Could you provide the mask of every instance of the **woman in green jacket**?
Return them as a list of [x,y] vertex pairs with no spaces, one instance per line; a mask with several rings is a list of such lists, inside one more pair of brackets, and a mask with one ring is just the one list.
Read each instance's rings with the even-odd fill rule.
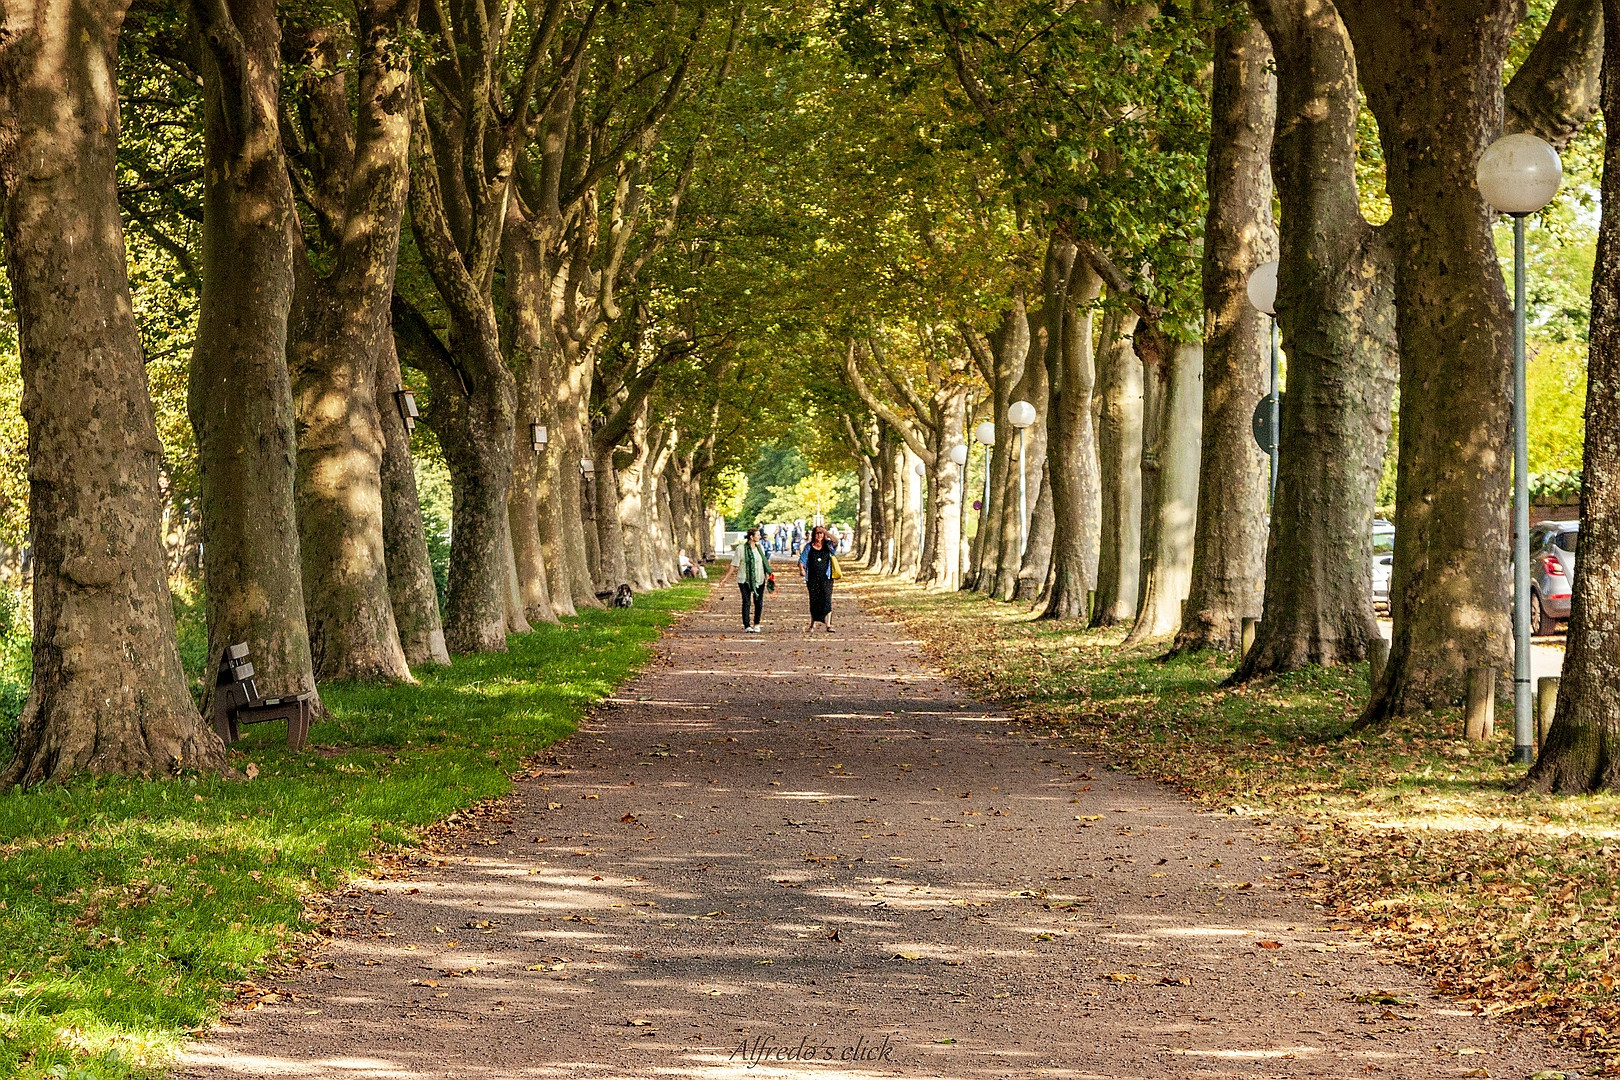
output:
[[[764,594],[770,575],[770,558],[759,541],[759,529],[755,527],[748,529],[744,541],[735,551],[732,562],[737,571],[737,581],[741,595],[742,617],[745,632],[758,633]],[[750,620],[750,602],[752,602],[752,620]]]

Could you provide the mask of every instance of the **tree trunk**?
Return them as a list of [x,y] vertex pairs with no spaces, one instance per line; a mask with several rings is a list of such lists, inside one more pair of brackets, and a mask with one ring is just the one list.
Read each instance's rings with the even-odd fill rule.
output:
[[1029,321],[1021,296],[1015,296],[1014,307],[1005,314],[992,344],[995,377],[992,389],[992,421],[995,427],[995,438],[990,457],[989,502],[981,510],[977,557],[973,585],[981,593],[994,595],[1001,566],[1016,542],[1007,531],[1006,503],[1010,494],[1016,498],[1016,491],[1009,486],[1015,465],[1016,434],[1007,419],[1007,411],[1013,399],[1014,386],[1022,379],[1030,344]]
[[952,448],[963,445],[967,420],[967,387],[953,385],[943,393],[938,439],[932,478],[933,498],[933,531],[935,539],[926,582],[931,589],[955,592],[961,586],[962,508],[967,468],[951,460]]
[[[1053,346],[1046,326],[1050,303],[1061,303],[1062,285],[1052,286],[1053,274],[1061,274],[1057,280],[1066,283],[1068,270],[1066,265],[1053,270],[1054,251],[1049,246],[1046,297],[1042,309],[1029,314],[1030,340],[1022,376],[1012,391],[1012,402],[1027,401],[1036,409],[1036,421],[1014,439],[1024,439],[1023,476],[1026,487],[1025,511],[1032,516],[1039,499],[1046,462],[1046,422],[1049,394],[1049,382],[1045,349]],[[1004,534],[1011,558],[1003,557],[997,579],[996,598],[1009,601],[1019,594],[1028,550],[1019,548],[1020,537],[1034,535],[1034,523],[1021,521],[1019,497],[1019,447],[1013,445],[1006,511],[1004,518]],[[1037,591],[1044,582],[1045,568],[1043,563],[1040,579],[1034,583]],[[1057,299],[1052,299],[1054,286]],[[1072,264],[1072,247],[1069,253]]]
[[1087,262],[1074,266],[1061,307],[1062,321],[1055,347],[1048,352],[1052,380],[1047,467],[1054,527],[1049,573],[1051,581],[1042,618],[1075,619],[1088,616],[1089,591],[1095,586],[1099,557],[1101,499],[1099,467],[1092,404],[1097,374],[1092,335],[1092,307],[1101,290],[1102,280]]
[[629,584],[624,534],[619,515],[621,497],[615,447],[596,442],[594,446],[595,460],[595,517],[600,565],[600,592],[615,592],[620,584]]
[[441,621],[435,581],[427,545],[408,436],[393,394],[403,386],[399,364],[391,341],[379,366],[376,396],[385,444],[380,470],[383,502],[383,540],[392,609],[401,647],[409,664],[450,664],[450,660]]
[[595,526],[595,510],[584,494],[595,484],[579,481],[581,462],[593,454],[588,434],[587,403],[595,366],[591,356],[570,339],[562,339],[561,369],[557,380],[555,408],[559,432],[562,437],[556,470],[562,506],[560,524],[563,531],[558,546],[566,557],[573,602],[576,608],[602,607],[602,602],[597,598],[600,557]]
[[188,411],[196,436],[201,483],[210,672],[228,645],[247,643],[259,687],[267,697],[315,690],[315,679],[305,614],[298,528],[294,499],[296,440],[292,394],[287,364],[288,318],[294,287],[292,232],[298,225],[278,124],[280,84],[279,28],[272,0],[227,0],[217,7],[194,6],[204,90],[205,174],[201,298],[188,392]]
[[651,524],[651,508],[646,501],[646,486],[653,448],[646,416],[646,402],[643,401],[638,417],[632,424],[630,434],[632,450],[622,468],[615,470],[619,496],[615,509],[625,551],[626,578],[637,592],[646,592],[654,588],[654,572],[649,531]]
[[1273,148],[1273,172],[1282,209],[1278,321],[1288,360],[1287,392],[1282,399],[1278,481],[1270,528],[1262,619],[1253,646],[1243,658],[1232,681],[1319,664],[1354,663],[1365,657],[1368,643],[1378,632],[1371,608],[1371,518],[1388,432],[1396,364],[1392,276],[1382,236],[1361,217],[1356,184],[1357,78],[1348,36],[1333,6],[1321,0],[1255,0],[1255,10],[1273,45],[1278,75],[1277,133]]
[[924,537],[926,486],[915,470],[920,459],[902,443],[898,453],[899,534],[896,573],[909,579],[915,579],[921,566]]
[[1174,634],[1180,625],[1181,603],[1189,591],[1197,511],[1202,411],[1202,343],[1175,343],[1153,407],[1151,450],[1144,450],[1143,472],[1154,477],[1151,485],[1144,480],[1144,517],[1152,520],[1143,528],[1142,591],[1137,617],[1125,645]]
[[508,493],[507,512],[501,524],[504,533],[507,573],[505,596],[505,614],[508,633],[527,633],[533,631],[525,612],[522,583],[519,578],[511,522],[511,495],[509,486]]
[[452,313],[448,349],[420,317],[395,300],[395,334],[402,354],[428,377],[433,399],[422,418],[438,437],[452,480],[453,493],[449,592],[444,613],[445,636],[450,653],[504,651],[514,570],[511,554],[507,505],[511,481],[516,405],[515,379],[502,354],[493,309],[476,296],[462,294],[462,311]]
[[1055,525],[1050,475],[1047,463],[1044,459],[1040,464],[1034,501],[1031,507],[1027,547],[1022,558],[1013,600],[1033,603],[1044,595],[1051,567]]
[[184,769],[221,770],[225,749],[192,703],[179,659],[160,531],[159,444],[126,277],[126,259],[116,186],[118,91],[113,79],[117,40],[126,5],[118,1],[19,0],[0,12],[0,126],[8,133],[0,155],[5,255],[17,320],[29,445],[29,506],[33,569],[33,665],[29,691],[19,724],[15,757],[0,776],[0,788],[68,778],[78,772],[161,775]]
[[[525,502],[532,482],[535,524],[530,535],[527,506],[513,510],[514,550],[527,601],[534,606],[530,616],[542,622],[576,614],[574,576],[584,571],[582,544],[567,548],[569,501],[564,492],[572,489],[576,521],[578,460],[571,453],[569,435],[559,421],[558,404],[561,357],[550,320],[550,281],[545,268],[543,234],[537,233],[514,201],[501,240],[507,280],[507,304],[511,325],[511,361],[518,387],[518,427],[515,452],[514,484],[519,498]],[[531,423],[544,425],[548,442],[533,460],[524,461],[524,448],[532,448]],[[539,603],[542,588],[550,618]],[[595,598],[586,574],[585,591]],[[532,478],[518,473],[532,471]]]
[[1205,304],[1203,434],[1193,565],[1189,596],[1174,648],[1240,650],[1243,618],[1260,614],[1266,545],[1267,461],[1252,437],[1252,410],[1269,389],[1268,325],[1247,300],[1247,279],[1253,268],[1274,256],[1276,236],[1272,221],[1272,188],[1269,163],[1275,108],[1270,46],[1262,29],[1251,20],[1237,19],[1215,34],[1211,141],[1207,162],[1208,209],[1206,220],[1202,279]]
[[1504,673],[1510,666],[1509,521],[1512,320],[1491,230],[1492,213],[1475,188],[1476,161],[1501,128],[1502,62],[1521,7],[1513,0],[1470,0],[1441,4],[1436,0],[1341,0],[1338,7],[1348,28],[1370,108],[1379,121],[1393,213],[1390,224],[1397,253],[1395,283],[1400,369],[1400,447],[1391,602],[1394,626],[1390,658],[1364,717],[1369,722],[1426,709],[1461,697],[1467,668],[1485,666]]
[[1097,589],[1090,625],[1102,627],[1135,620],[1138,603],[1143,495],[1141,466],[1143,421],[1143,366],[1133,347],[1132,335],[1139,317],[1127,309],[1117,309],[1106,315],[1101,334],[1101,405],[1098,434],[1101,493],[1101,532]]
[[[1620,791],[1620,40],[1605,42],[1602,99],[1606,125],[1601,222],[1593,284],[1584,452],[1581,525],[1573,587],[1574,596],[1554,720],[1539,759],[1521,787],[1534,791],[1573,795],[1601,790]],[[1620,0],[1606,0],[1605,12],[1612,25],[1620,25]]]
[[[344,194],[331,274],[320,278],[299,249],[289,355],[298,425],[297,502],[305,610],[315,674],[320,679],[412,680],[392,609],[385,554],[381,468],[385,445],[376,387],[383,355],[393,356],[390,304],[409,175],[410,124],[406,86],[411,71],[399,43],[415,27],[415,0],[378,0],[359,4],[358,124],[338,133],[353,150],[341,160],[346,176],[321,178],[340,182]],[[317,39],[312,60],[330,61],[331,69],[311,83],[310,97],[325,96],[327,112],[348,127],[347,79],[333,50]]]
[[533,623],[556,623],[558,619],[551,600],[548,574],[540,532],[540,477],[545,467],[543,451],[535,451],[527,417],[534,415],[535,387],[531,372],[518,372],[529,377],[518,382],[518,438],[514,438],[512,489],[508,499],[509,528],[511,532],[514,565],[523,615]]

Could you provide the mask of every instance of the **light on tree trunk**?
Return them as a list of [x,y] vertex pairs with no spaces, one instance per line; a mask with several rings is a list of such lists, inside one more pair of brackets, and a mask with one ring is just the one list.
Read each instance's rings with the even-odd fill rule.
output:
[[984,421],[977,425],[974,432],[975,440],[983,445],[989,446],[995,443],[995,424],[990,421]]
[[1008,411],[1008,419],[1010,424],[1017,429],[1025,429],[1034,424],[1036,417],[1036,411],[1033,405],[1026,401],[1013,402]]
[[964,443],[955,445],[950,450],[949,457],[952,462],[959,466],[965,465],[968,459],[968,446]]
[[536,453],[542,453],[548,441],[547,426],[534,421],[531,425],[531,434],[533,447]]
[[412,434],[420,413],[413,393],[407,389],[401,389],[394,392],[396,405],[406,429],[408,435]]
[[579,466],[582,475],[589,476],[595,473],[594,461],[590,459],[582,459]]
[[1275,315],[1275,304],[1278,287],[1278,275],[1279,263],[1274,260],[1259,265],[1250,273],[1247,284],[1247,294],[1251,305],[1258,311],[1267,315]]
[[1493,207],[1504,214],[1519,215],[1533,213],[1547,204],[1559,190],[1562,177],[1561,162],[1554,148],[1540,138],[1530,134],[1512,134],[1499,139],[1490,145],[1480,157],[1476,171],[1476,178],[1480,194]]

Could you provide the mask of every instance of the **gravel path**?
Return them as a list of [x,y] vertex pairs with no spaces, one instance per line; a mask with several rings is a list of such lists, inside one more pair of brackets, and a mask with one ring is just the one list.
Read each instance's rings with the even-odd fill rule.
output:
[[861,614],[843,589],[835,635],[802,636],[802,594],[792,585],[768,602],[765,634],[740,634],[729,582],[667,635],[654,664],[488,814],[470,816],[411,879],[365,882],[333,901],[343,932],[319,958],[333,965],[287,977],[253,1011],[238,1011],[183,1058],[183,1077],[973,1077],[1525,1077],[1558,1061],[1538,1037],[1464,1014],[1424,993],[1418,980],[1284,890],[1293,859],[1236,819],[1196,812],[1174,792],[1109,770],[1102,759],[1019,729],[933,672],[893,627]]

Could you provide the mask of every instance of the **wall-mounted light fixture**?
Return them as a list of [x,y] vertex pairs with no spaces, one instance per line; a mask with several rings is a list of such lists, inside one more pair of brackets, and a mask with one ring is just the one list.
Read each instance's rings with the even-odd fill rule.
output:
[[536,453],[542,453],[548,442],[548,433],[547,426],[538,422],[532,422],[531,427],[531,433],[533,448]]
[[407,431],[408,436],[413,433],[417,420],[420,415],[414,395],[410,390],[402,388],[393,392],[397,408]]
[[590,459],[582,459],[580,462],[580,470],[583,475],[588,477],[594,474],[595,470],[594,461]]

